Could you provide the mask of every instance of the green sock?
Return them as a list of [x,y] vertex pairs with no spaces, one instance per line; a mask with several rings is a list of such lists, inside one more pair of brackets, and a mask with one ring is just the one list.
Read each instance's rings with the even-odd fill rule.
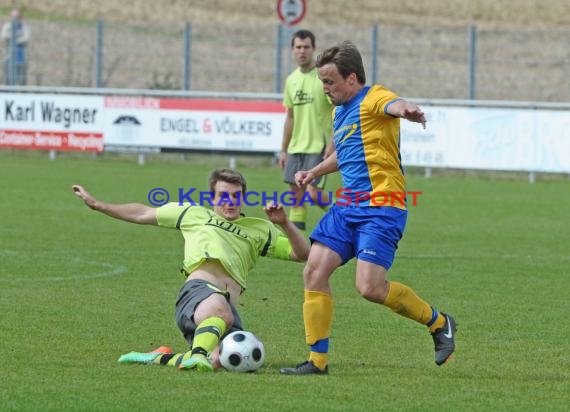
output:
[[182,353],[173,353],[171,354],[164,354],[156,358],[153,362],[153,363],[162,365],[178,367],[182,359],[182,357],[186,354]]
[[289,218],[291,221],[299,230],[304,231],[306,230],[307,211],[305,207],[291,207],[289,214]]
[[193,355],[198,354],[206,356],[215,349],[219,342],[221,336],[225,333],[226,329],[225,321],[218,317],[212,317],[206,319],[198,325],[194,335],[192,350],[184,353],[163,354],[154,359],[153,363],[163,365],[178,367],[181,363],[189,358]]
[[201,322],[196,329],[194,336],[192,350],[192,354],[199,353],[206,355],[214,350],[227,329],[225,321],[219,317],[210,317]]

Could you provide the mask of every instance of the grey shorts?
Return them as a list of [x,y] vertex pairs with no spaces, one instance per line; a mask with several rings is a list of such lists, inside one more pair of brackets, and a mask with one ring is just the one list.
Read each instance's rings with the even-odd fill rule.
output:
[[[205,280],[193,279],[184,284],[179,293],[176,304],[175,319],[178,326],[190,346],[192,346],[193,337],[197,326],[194,321],[194,313],[198,304],[213,294],[217,293],[225,296],[229,304],[229,293],[220,292],[218,288]],[[242,322],[240,317],[235,307],[230,304],[231,309],[234,317],[234,322],[232,326],[226,333],[226,334],[243,329]]]
[[[319,164],[323,159],[323,154],[301,153],[296,153],[294,154],[288,153],[283,175],[283,182],[290,184],[295,185],[295,181],[294,177],[296,172],[302,170],[308,170]],[[311,185],[319,189],[323,189],[325,184],[325,177],[321,176],[313,181]]]

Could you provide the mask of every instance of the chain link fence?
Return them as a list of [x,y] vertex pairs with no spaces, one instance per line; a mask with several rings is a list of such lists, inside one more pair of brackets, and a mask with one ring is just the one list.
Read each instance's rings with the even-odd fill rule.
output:
[[[27,49],[27,84],[37,86],[60,86],[268,93],[280,92],[284,79],[295,66],[290,51],[290,35],[298,28],[287,28],[271,23],[248,26],[214,25],[201,21],[178,25],[147,23],[26,21],[31,31],[31,39]],[[570,29],[486,29],[463,27],[385,26],[368,27],[328,25],[309,27],[317,35],[317,52],[346,39],[353,41],[362,52],[369,83],[380,82],[403,96],[421,98],[545,101],[570,101],[570,82],[566,79],[570,66]],[[2,43],[3,70],[9,70],[9,44]]]

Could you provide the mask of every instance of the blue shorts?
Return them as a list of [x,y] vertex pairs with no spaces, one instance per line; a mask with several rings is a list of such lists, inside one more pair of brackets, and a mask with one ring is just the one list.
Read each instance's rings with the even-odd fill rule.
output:
[[392,266],[398,243],[403,234],[407,219],[407,211],[392,207],[368,207],[340,206],[335,203],[322,218],[310,236],[312,242],[316,241],[321,243],[339,254],[343,264],[355,257],[360,260],[367,261],[382,266],[387,270]]

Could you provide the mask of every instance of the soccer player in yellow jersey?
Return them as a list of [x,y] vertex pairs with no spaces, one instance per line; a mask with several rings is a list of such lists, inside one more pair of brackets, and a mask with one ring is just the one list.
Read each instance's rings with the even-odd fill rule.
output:
[[425,115],[418,106],[401,98],[381,85],[365,86],[365,74],[360,53],[350,41],[323,51],[317,59],[316,65],[326,93],[335,105],[333,127],[334,154],[309,170],[296,172],[295,181],[303,187],[318,177],[340,170],[343,183],[342,202],[338,202],[326,213],[310,236],[312,245],[304,271],[305,298],[303,308],[306,342],[310,347],[309,359],[295,367],[281,369],[284,375],[328,374],[328,349],[333,313],[333,302],[329,279],[336,268],[356,257],[356,286],[361,296],[370,301],[387,307],[396,313],[426,326],[432,335],[435,347],[435,363],[442,366],[454,351],[456,324],[453,317],[437,311],[404,284],[387,280],[387,273],[393,262],[398,243],[404,232],[407,216],[404,175],[399,152],[400,134],[400,118],[426,125]]
[[265,206],[264,210],[269,220],[242,216],[240,197],[247,192],[246,180],[239,172],[229,169],[220,169],[211,173],[209,180],[210,190],[213,194],[212,209],[199,205],[172,203],[156,208],[137,203],[113,204],[97,200],[80,185],[73,185],[73,190],[91,209],[101,212],[111,217],[133,223],[159,226],[180,230],[185,242],[182,270],[187,279],[179,293],[176,304],[176,323],[192,349],[185,353],[174,353],[166,346],[147,353],[131,352],[120,357],[119,363],[153,363],[175,366],[181,369],[193,369],[201,371],[213,371],[219,364],[217,357],[218,343],[223,336],[236,330],[244,330],[237,309],[240,297],[246,286],[248,272],[253,268],[260,256],[297,261],[306,261],[310,246],[300,231],[291,223],[281,205],[270,204]]
[[295,205],[291,206],[289,216],[291,221],[302,230],[306,230],[307,204],[316,205],[326,210],[330,200],[328,194],[323,191],[325,178],[317,178],[307,186],[309,197],[304,197],[304,191],[295,184],[294,176],[297,171],[310,169],[322,161],[326,154],[324,149],[333,148],[330,144],[332,129],[332,103],[324,93],[322,83],[318,76],[315,60],[313,56],[315,51],[315,36],[310,30],[299,30],[293,34],[291,42],[293,56],[298,66],[286,79],[283,95],[283,103],[287,110],[284,127],[281,151],[279,159],[279,165],[283,171],[283,179],[295,194]]

